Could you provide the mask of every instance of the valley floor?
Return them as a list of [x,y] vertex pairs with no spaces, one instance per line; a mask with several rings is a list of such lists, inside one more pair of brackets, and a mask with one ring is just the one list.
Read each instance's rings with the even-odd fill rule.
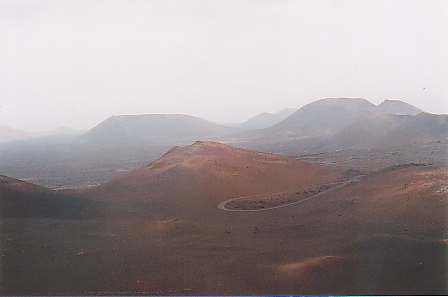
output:
[[193,211],[167,213],[163,215],[102,217],[79,220],[68,220],[25,218],[3,218],[0,222],[0,293],[4,295],[17,294],[147,294],[151,295],[280,294],[447,294],[447,276],[448,255],[446,214],[447,210],[447,169],[442,166],[399,166],[368,175],[361,181],[336,190],[318,199],[313,199],[299,205],[257,213],[227,212],[217,209],[215,200]]

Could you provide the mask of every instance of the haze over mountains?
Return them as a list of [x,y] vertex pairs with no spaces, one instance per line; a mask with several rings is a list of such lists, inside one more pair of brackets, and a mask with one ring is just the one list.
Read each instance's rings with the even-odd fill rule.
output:
[[260,129],[267,128],[276,124],[280,122],[288,117],[297,110],[290,108],[286,108],[274,113],[262,113],[255,116],[251,118],[238,126],[244,129]]
[[[398,146],[446,140],[448,127],[447,116],[421,113],[419,109],[399,100],[387,100],[377,106],[365,99],[349,98],[329,98],[315,101],[296,110],[286,109],[276,114],[262,114],[253,118],[238,126],[230,126],[222,125],[188,115],[128,115],[110,117],[82,135],[68,134],[35,139],[18,143],[6,143],[0,146],[0,171],[8,175],[32,180],[40,184],[55,187],[78,186],[88,186],[105,182],[156,159],[173,146],[187,144],[199,140],[209,140],[222,141],[236,146],[289,155],[300,155],[334,151],[344,149],[368,149]],[[274,123],[266,128],[262,128],[270,123]]]
[[157,158],[174,145],[187,144],[198,139],[210,139],[220,137],[241,131],[239,128],[222,126],[199,118],[185,115],[132,115],[128,116],[112,116],[85,133],[80,135],[72,133],[61,133],[50,136],[37,138],[27,141],[6,143],[0,149],[0,168],[4,173],[22,178],[29,178],[38,183],[55,187],[79,185],[89,186],[104,182],[119,174],[143,165]]
[[448,296],[448,53],[448,0],[365,0],[219,1],[187,0],[114,1],[0,0],[0,270],[0,296],[401,296]]
[[0,143],[22,140],[29,138],[31,135],[30,133],[9,127],[10,126],[0,125]]
[[[0,171],[57,188],[52,190],[10,177],[0,175],[0,248],[4,278],[0,288],[1,294],[84,295],[100,294],[121,295],[140,293],[164,295],[212,294],[227,295],[295,293],[310,294],[392,294],[398,292],[410,294],[446,294],[446,196],[448,192],[446,162],[448,116],[420,113],[406,104],[394,102],[375,105],[364,99],[333,98],[319,100],[301,108],[285,119],[268,128],[243,131],[240,127],[228,127],[186,115],[153,115],[113,116],[81,135],[52,136],[2,145],[0,152]],[[260,152],[213,141],[195,141],[196,138],[222,140],[247,147],[259,147]],[[271,150],[294,155],[313,153],[306,160],[271,154]],[[343,156],[334,162],[327,153]]]
[[377,108],[377,109],[382,112],[387,113],[401,115],[415,115],[420,113],[424,111],[414,106],[402,101],[398,100],[386,100],[379,104]]
[[352,148],[377,148],[386,146],[403,145],[419,142],[436,141],[442,139],[446,139],[448,126],[445,115],[436,115],[424,113],[417,113],[418,109],[400,101],[385,101],[377,106],[364,99],[340,98],[330,98],[316,101],[304,106],[283,121],[271,127],[261,130],[245,132],[226,141],[241,146],[280,153],[292,154],[326,152],[324,151]]
[[89,142],[104,145],[169,145],[186,143],[200,139],[206,140],[210,138],[214,138],[238,132],[238,128],[228,127],[216,124],[196,117],[185,115],[161,115],[153,114],[151,115],[134,115],[114,116],[104,121],[83,135],[83,138]]
[[423,113],[413,116],[401,116],[389,114],[383,115],[373,115],[366,117],[363,121],[358,121],[346,127],[328,139],[326,139],[322,145],[321,150],[328,151],[342,149],[360,149],[383,148],[416,144],[420,144],[448,139],[448,115],[434,115]]
[[32,141],[38,139],[57,137],[63,137],[80,135],[82,132],[73,129],[68,127],[60,127],[56,129],[50,131],[38,132],[29,132],[17,129],[4,125],[0,125],[0,144],[6,144],[14,142],[25,141]]

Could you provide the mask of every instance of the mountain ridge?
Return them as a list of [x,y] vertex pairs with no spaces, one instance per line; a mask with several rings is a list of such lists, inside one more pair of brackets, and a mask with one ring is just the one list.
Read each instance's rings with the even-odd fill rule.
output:
[[381,102],[378,106],[377,104],[377,109],[381,111],[381,112],[400,115],[416,115],[424,111],[408,103],[401,100],[394,100],[388,99]]
[[159,145],[173,145],[177,143],[183,143],[204,138],[212,138],[236,132],[238,129],[217,124],[197,117],[181,114],[145,114],[141,115],[122,115],[109,117],[85,133],[82,137],[88,142],[108,144],[124,144],[129,143]]
[[241,124],[239,126],[245,129],[251,130],[258,129],[262,129],[270,127],[280,122],[288,117],[297,110],[295,109],[289,108],[285,108],[275,113],[264,112],[256,115],[250,118]]
[[[278,153],[289,154],[315,153],[347,148],[351,145],[355,148],[374,148],[385,146],[410,144],[414,142],[431,141],[445,139],[444,132],[446,128],[443,115],[435,115],[423,112],[411,105],[397,100],[390,100],[376,105],[363,98],[324,98],[303,106],[286,119],[272,127],[260,130],[244,132],[228,141],[239,146]],[[391,103],[394,108],[393,112],[387,108]],[[418,134],[412,135],[413,130],[420,131]]]

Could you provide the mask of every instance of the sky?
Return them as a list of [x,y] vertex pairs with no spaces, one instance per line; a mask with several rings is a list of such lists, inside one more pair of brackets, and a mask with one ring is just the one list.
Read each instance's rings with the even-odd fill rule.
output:
[[385,99],[400,99],[433,113],[448,113],[448,1],[424,0],[333,0],[288,1],[284,0],[145,0],[103,0],[0,0],[0,124],[30,131],[46,131],[66,126],[78,129],[88,129],[111,115],[155,113],[178,113],[194,115],[218,122],[240,122],[260,112],[272,112],[288,107],[299,107],[317,99],[329,97],[363,97],[376,104]]

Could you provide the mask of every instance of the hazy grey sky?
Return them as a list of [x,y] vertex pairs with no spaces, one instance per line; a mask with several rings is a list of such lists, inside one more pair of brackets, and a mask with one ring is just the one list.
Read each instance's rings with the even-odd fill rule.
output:
[[286,107],[298,107],[313,100],[325,97],[363,97],[377,103],[384,99],[399,98],[433,113],[448,113],[448,1],[376,0],[331,1],[241,0],[200,1],[196,0],[101,1],[63,0],[48,1],[0,0],[0,123],[28,130],[45,130],[65,126],[87,128],[114,114],[155,113],[184,113],[224,122],[240,121],[261,111],[274,111]]

